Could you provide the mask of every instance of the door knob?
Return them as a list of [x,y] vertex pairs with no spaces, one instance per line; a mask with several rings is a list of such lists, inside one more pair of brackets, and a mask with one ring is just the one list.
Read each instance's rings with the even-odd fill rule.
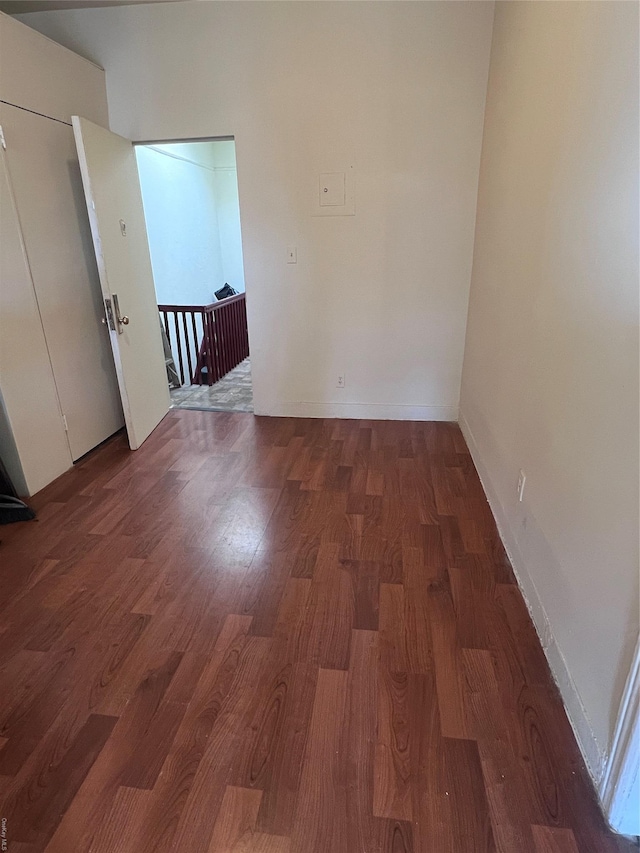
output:
[[118,333],[121,334],[124,332],[122,327],[128,325],[130,321],[128,316],[120,314],[118,298],[117,294],[112,294],[113,306],[114,311],[116,319]]

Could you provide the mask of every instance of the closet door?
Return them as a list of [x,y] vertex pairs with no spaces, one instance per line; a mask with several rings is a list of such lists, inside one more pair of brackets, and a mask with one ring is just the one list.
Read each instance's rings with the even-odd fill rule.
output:
[[[5,152],[0,148],[0,410],[0,454],[20,494],[32,495],[70,468],[72,461],[60,414],[55,385],[20,232],[18,220],[9,183]],[[25,387],[24,376],[37,374],[37,393]]]
[[[40,116],[0,102],[0,120],[6,142],[6,161],[61,407],[66,423],[72,458],[76,460],[119,429],[124,423],[108,330],[102,322],[104,315],[101,292],[89,227],[86,217],[82,185],[72,128],[65,123]],[[33,376],[24,394],[38,394],[38,377]]]

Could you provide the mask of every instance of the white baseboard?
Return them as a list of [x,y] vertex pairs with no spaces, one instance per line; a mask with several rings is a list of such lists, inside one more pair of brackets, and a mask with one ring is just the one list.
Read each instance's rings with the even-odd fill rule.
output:
[[[499,534],[511,563],[519,586],[539,637],[554,679],[560,691],[570,723],[575,734],[578,745],[597,790],[599,790],[607,759],[596,739],[584,706],[561,651],[554,638],[552,627],[509,522],[487,470],[484,465],[479,450],[468,422],[461,411],[459,418],[459,424],[468,446],[495,520]],[[542,537],[543,533],[538,528],[537,535]]]
[[432,406],[359,403],[311,402],[302,401],[298,402],[279,403],[269,406],[267,410],[255,406],[255,414],[278,417],[331,418],[376,420],[442,421],[456,421],[458,417],[458,406]]

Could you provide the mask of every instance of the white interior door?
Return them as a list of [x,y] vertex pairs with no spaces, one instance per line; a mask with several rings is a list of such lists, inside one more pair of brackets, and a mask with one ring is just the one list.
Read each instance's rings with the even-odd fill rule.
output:
[[75,116],[72,120],[102,291],[107,311],[111,340],[130,447],[137,449],[167,413],[170,401],[158,312],[135,154],[131,142],[85,119]]
[[[6,144],[6,161],[55,383],[65,423],[72,460],[76,460],[122,427],[123,417],[108,333],[100,321],[104,315],[100,286],[89,230],[84,217],[82,187],[72,129],[68,125],[0,102],[0,120]],[[24,389],[25,394],[39,394],[41,377],[33,374],[31,386]]]

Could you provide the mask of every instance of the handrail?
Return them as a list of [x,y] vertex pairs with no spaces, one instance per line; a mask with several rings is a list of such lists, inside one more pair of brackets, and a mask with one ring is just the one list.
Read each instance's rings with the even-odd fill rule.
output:
[[158,305],[159,310],[172,312],[176,311],[185,312],[203,312],[215,311],[221,307],[237,301],[242,301],[246,298],[244,293],[240,293],[233,296],[205,305],[162,304]]
[[245,294],[241,293],[207,305],[190,305],[162,304],[158,306],[166,334],[171,346],[175,362],[178,367],[181,381],[185,385],[185,376],[191,384],[214,384],[249,355]]

